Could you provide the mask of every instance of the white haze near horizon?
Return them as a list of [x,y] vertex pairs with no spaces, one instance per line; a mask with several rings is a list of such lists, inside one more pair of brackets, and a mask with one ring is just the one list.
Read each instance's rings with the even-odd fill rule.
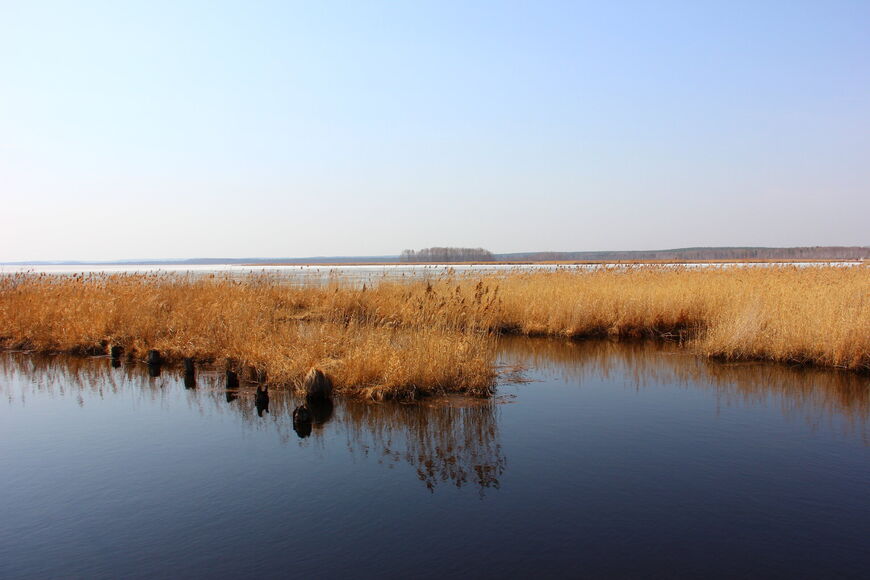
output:
[[449,2],[0,2],[0,261],[84,259],[394,255],[404,249],[439,245],[485,247],[495,252],[655,249],[700,246],[867,245],[870,191],[870,2],[581,3]]

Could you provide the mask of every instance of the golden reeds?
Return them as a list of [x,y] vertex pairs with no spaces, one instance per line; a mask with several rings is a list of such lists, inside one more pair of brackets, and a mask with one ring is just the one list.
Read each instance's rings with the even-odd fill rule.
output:
[[3,346],[41,351],[102,352],[109,345],[121,346],[127,354],[143,359],[148,349],[157,349],[169,363],[185,357],[222,364],[225,358],[240,369],[248,367],[263,371],[272,385],[298,386],[308,369],[319,366],[333,377],[339,390],[374,397],[412,397],[425,394],[451,391],[483,396],[493,387],[493,338],[483,333],[458,333],[436,327],[411,329],[397,326],[364,324],[342,316],[311,321],[311,297],[318,296],[318,303],[329,303],[331,290],[294,289],[259,276],[243,279],[108,275],[60,277],[18,275],[0,280],[0,340]]
[[662,337],[680,340],[700,354],[734,360],[757,359],[870,371],[870,268],[863,266],[746,266],[742,267],[631,267],[584,270],[565,268],[547,272],[515,270],[499,274],[457,276],[447,275],[434,280],[411,282],[384,282],[367,291],[315,291],[305,299],[305,311],[312,315],[356,320],[363,324],[389,324],[412,328],[441,328],[452,331],[480,331],[574,338],[597,336],[626,337]]
[[170,361],[188,357],[221,362],[224,358],[265,371],[271,384],[296,385],[308,369],[318,365],[332,375],[340,391],[375,397],[412,397],[423,394],[454,391],[488,395],[494,383],[493,336],[501,333],[569,337],[603,336],[676,338],[698,353],[729,359],[759,359],[862,370],[870,370],[870,270],[866,267],[703,267],[627,267],[591,270],[522,271],[391,281],[360,287],[334,278],[325,286],[296,287],[285,283],[279,275],[250,275],[239,278],[172,275],[101,275],[62,277],[22,274],[0,278],[0,346],[45,351],[93,351],[115,344],[134,354],[157,348]]

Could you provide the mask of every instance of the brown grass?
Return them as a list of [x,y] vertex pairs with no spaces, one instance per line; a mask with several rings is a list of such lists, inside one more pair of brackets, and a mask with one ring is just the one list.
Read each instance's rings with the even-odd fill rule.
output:
[[194,279],[182,276],[123,276],[58,277],[20,275],[0,281],[0,339],[5,347],[39,351],[102,352],[109,345],[120,345],[130,355],[143,359],[147,349],[157,349],[170,362],[186,357],[221,363],[228,358],[242,371],[247,367],[264,370],[270,384],[298,387],[304,374],[315,365],[331,374],[339,391],[377,398],[392,397],[413,398],[418,395],[454,391],[486,396],[494,384],[493,338],[483,333],[459,333],[435,327],[412,329],[385,325],[375,326],[340,317],[308,322],[300,315],[311,295],[326,301],[328,289],[299,291],[259,276],[238,281],[221,278]]
[[631,336],[679,336],[689,339],[689,346],[701,354],[734,360],[759,359],[862,370],[870,370],[870,269],[863,267],[794,267],[696,268],[692,269],[643,268],[618,271],[600,271],[583,275],[563,271],[546,277],[538,274],[511,277],[502,285],[504,324],[526,334],[541,334],[574,337],[592,335]]
[[385,281],[362,289],[335,279],[327,286],[296,287],[283,283],[280,275],[252,275],[241,278],[139,275],[102,275],[68,277],[22,274],[0,279],[0,346],[45,351],[88,352],[114,343],[140,358],[147,349],[158,349],[171,361],[187,356],[219,362],[226,358],[265,371],[271,384],[297,386],[307,369],[317,365],[331,374],[339,391],[373,397],[405,397],[454,391],[486,396],[494,386],[494,335],[501,333],[569,337],[605,336],[626,337],[654,336],[678,338],[697,353],[734,360],[759,359],[870,371],[870,270],[866,267],[785,267],[704,268],[654,267],[538,272],[515,271],[458,277],[449,274],[433,280]]
[[863,266],[841,267],[764,266],[707,268],[657,267],[612,268],[583,271],[565,268],[552,272],[525,272],[521,270],[463,277],[445,276],[432,281],[404,282],[383,282],[368,291],[308,291],[301,310],[316,318],[335,319],[341,317],[367,325],[391,325],[412,328],[432,328],[468,332],[485,331],[527,335],[578,338],[596,336],[627,337],[661,337],[679,339],[700,354],[734,360],[757,359],[870,371],[870,269]]

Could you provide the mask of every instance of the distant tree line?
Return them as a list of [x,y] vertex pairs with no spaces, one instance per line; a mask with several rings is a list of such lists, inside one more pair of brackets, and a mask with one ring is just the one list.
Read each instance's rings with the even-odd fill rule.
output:
[[615,260],[795,260],[870,259],[870,247],[860,247],[812,246],[814,247],[789,247],[781,248],[759,247],[707,247],[644,251],[557,252],[534,252],[496,255],[496,259],[503,261],[527,261]]
[[400,261],[405,262],[435,262],[439,263],[462,262],[488,262],[496,260],[492,253],[486,249],[480,248],[438,247],[432,247],[415,251],[410,249],[403,250],[400,256]]

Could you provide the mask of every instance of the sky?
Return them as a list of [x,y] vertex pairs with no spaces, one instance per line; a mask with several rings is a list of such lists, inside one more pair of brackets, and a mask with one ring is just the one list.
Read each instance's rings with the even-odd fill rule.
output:
[[494,252],[656,249],[701,246],[870,245],[870,1],[591,2],[362,1],[258,2],[0,0],[0,261],[84,259],[386,255],[431,246],[482,246]]

